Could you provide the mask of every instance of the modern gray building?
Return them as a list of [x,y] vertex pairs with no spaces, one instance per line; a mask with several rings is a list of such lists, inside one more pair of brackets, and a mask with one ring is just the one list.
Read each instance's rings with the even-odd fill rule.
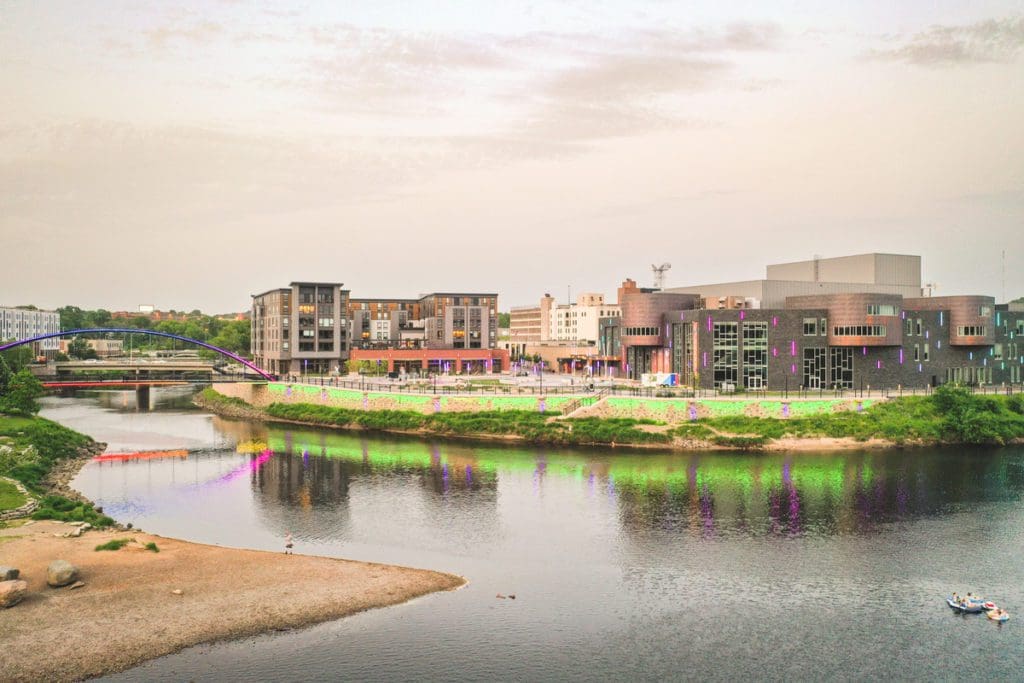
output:
[[351,340],[346,316],[349,293],[341,283],[293,282],[286,288],[276,289],[252,296],[251,335],[251,351],[255,364],[273,374],[331,373],[337,371],[344,360],[348,358]]
[[[623,309],[619,337],[610,328],[603,331],[603,340],[620,339],[619,357],[624,374],[635,379],[646,373],[678,373],[679,384],[709,389],[886,389],[932,387],[949,382],[977,385],[1021,384],[1024,365],[1024,305],[996,303],[992,296],[921,296],[920,257],[875,254],[857,256],[769,266],[769,279],[754,281],[759,289],[742,290],[733,283],[658,291],[633,288],[629,296],[620,299]],[[668,311],[666,293],[692,296]],[[852,282],[824,280],[822,276],[859,280]],[[759,291],[766,299],[742,296]],[[790,292],[776,305],[783,292]]]

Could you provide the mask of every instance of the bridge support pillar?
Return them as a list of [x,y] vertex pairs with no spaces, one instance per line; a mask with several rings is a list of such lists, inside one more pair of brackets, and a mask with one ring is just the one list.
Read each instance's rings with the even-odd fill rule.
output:
[[141,385],[136,388],[137,410],[142,411],[148,411],[151,409],[150,400],[151,387],[147,385]]

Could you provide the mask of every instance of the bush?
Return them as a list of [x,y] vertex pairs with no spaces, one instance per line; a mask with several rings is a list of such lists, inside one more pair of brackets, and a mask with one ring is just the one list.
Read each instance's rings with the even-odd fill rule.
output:
[[131,539],[125,538],[120,539],[113,539],[103,544],[98,545],[95,547],[95,551],[115,551],[119,550],[131,542]]
[[155,553],[159,553],[160,551],[155,542],[149,542],[145,544],[145,549],[151,551]]
[[74,501],[57,495],[49,495],[42,498],[39,508],[30,517],[35,520],[80,521],[87,522],[97,528],[104,528],[116,524],[113,519],[96,511],[92,504]]

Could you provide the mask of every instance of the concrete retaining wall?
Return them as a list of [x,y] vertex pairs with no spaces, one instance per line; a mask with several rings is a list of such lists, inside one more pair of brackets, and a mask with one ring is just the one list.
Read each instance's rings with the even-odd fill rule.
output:
[[445,395],[377,392],[310,385],[272,382],[265,384],[213,384],[213,389],[223,395],[241,399],[254,406],[262,408],[274,403],[306,403],[361,410],[405,410],[430,414],[438,412],[473,412],[511,410],[520,410],[544,412],[561,411],[563,406],[576,398],[572,396],[557,396]]

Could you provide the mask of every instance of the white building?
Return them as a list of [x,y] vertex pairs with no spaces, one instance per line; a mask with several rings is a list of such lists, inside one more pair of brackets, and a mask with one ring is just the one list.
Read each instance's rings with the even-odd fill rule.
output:
[[[55,311],[30,310],[19,308],[0,307],[0,341],[18,341],[35,337],[46,334],[57,333],[61,331],[59,314]],[[56,337],[32,344],[37,355],[51,355],[59,351],[59,338]]]
[[606,317],[619,317],[622,309],[616,304],[605,303],[604,294],[594,293],[581,293],[574,304],[556,305],[551,309],[544,341],[568,341],[584,343],[596,343],[599,337],[599,319]]

